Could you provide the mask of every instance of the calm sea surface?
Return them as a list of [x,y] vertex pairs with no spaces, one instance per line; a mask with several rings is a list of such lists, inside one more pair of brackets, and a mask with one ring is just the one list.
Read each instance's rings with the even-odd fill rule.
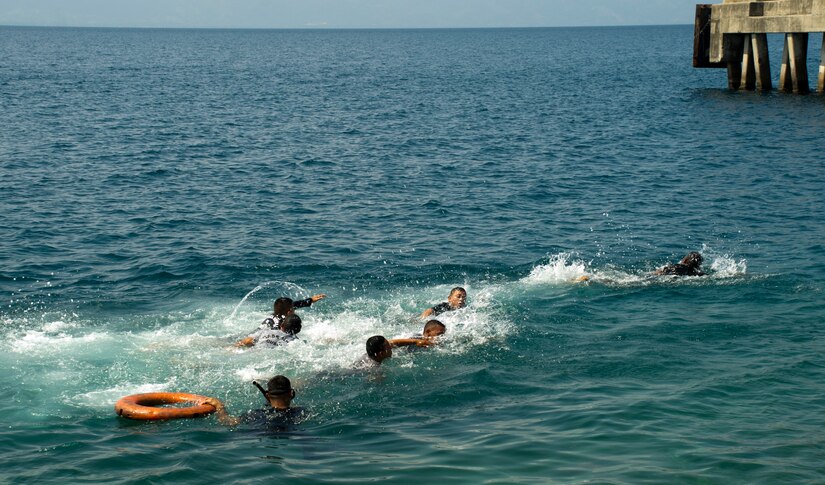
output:
[[[0,483],[362,482],[386,479],[414,483],[823,483],[825,477],[825,98],[821,97],[728,92],[724,70],[691,69],[692,26],[634,28],[345,31],[136,30],[0,28]],[[112,404],[123,395],[153,391],[192,392],[220,398],[234,415],[262,406],[264,400],[250,382],[277,374],[292,377],[309,419],[273,432],[248,425],[225,428],[214,418],[148,423],[118,418]],[[437,349],[396,355],[375,374],[347,372],[369,336],[406,337],[422,329],[416,315],[459,285],[468,289],[468,308],[443,315],[448,337]],[[299,312],[305,322],[300,341],[280,348],[237,350],[230,343],[254,330],[279,295],[303,297],[320,292],[329,298]],[[646,274],[694,249],[705,254],[706,278],[651,278]],[[815,81],[820,37],[812,35],[810,68]],[[771,39],[775,79],[782,39]]]

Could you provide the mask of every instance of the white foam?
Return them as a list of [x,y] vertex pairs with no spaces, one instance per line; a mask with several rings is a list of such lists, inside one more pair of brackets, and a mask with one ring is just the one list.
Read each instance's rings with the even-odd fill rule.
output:
[[71,328],[75,328],[78,324],[71,322],[66,322],[62,320],[56,320],[58,321],[49,322],[45,323],[42,328],[43,332],[50,333],[57,333]]
[[[422,310],[445,299],[452,284],[424,288],[366,292],[329,298],[309,308],[298,309],[304,324],[298,340],[279,347],[239,349],[231,344],[258,327],[271,308],[269,297],[253,304],[248,297],[243,304],[204,302],[199,309],[162,314],[130,315],[107,320],[92,320],[70,315],[15,319],[4,331],[0,347],[11,351],[0,352],[0,363],[14,374],[10,377],[24,388],[59,387],[63,390],[53,401],[110,414],[115,400],[130,394],[159,391],[188,392],[215,396],[237,407],[250,405],[258,397],[249,384],[252,379],[263,381],[276,374],[284,374],[297,381],[313,381],[319,373],[349,369],[365,353],[365,342],[371,335],[383,335],[388,338],[407,337],[422,332],[424,321],[417,317]],[[469,292],[468,307],[438,316],[449,328],[442,344],[431,350],[428,355],[463,354],[496,339],[502,340],[514,331],[515,326],[501,315],[496,304],[514,290],[512,285],[465,285]],[[386,367],[414,367],[422,361],[405,352],[397,352]],[[31,366],[48,369],[30,380],[21,371]]]
[[[351,298],[336,305],[328,301],[308,309],[299,309],[304,324],[298,340],[273,348],[232,349],[227,351],[238,364],[232,372],[238,380],[248,382],[253,379],[266,379],[276,373],[298,376],[308,376],[319,372],[347,369],[365,353],[365,340],[374,335],[383,335],[389,339],[408,337],[421,332],[425,321],[418,318],[420,311],[446,297],[452,287],[446,285],[411,291],[413,304],[401,305],[395,295],[381,294]],[[512,332],[514,327],[500,316],[493,303],[501,287],[492,285],[476,289],[465,284],[469,295],[469,305],[463,309],[442,314],[437,317],[449,328],[438,350],[453,353],[463,353],[496,337],[502,338]],[[392,365],[409,365],[407,354],[398,352]],[[247,333],[255,328],[248,323],[244,326],[237,325]],[[252,321],[257,324],[265,314],[258,313]],[[414,306],[415,310],[404,309],[405,306]]]
[[173,390],[176,384],[175,378],[171,377],[167,382],[138,384],[128,383],[115,386],[110,388],[82,393],[70,398],[69,403],[92,408],[110,409],[116,401],[125,396],[134,394],[156,392],[163,392]]
[[[708,277],[697,280],[696,278],[662,277],[653,278],[650,272],[653,268],[646,270],[628,270],[608,265],[601,268],[588,268],[584,262],[575,258],[572,253],[560,253],[550,257],[548,263],[539,265],[533,268],[530,274],[520,281],[526,284],[531,285],[553,285],[598,283],[611,286],[644,286],[663,283],[670,284],[677,282],[688,284],[693,284],[699,281],[716,281],[723,279],[742,276],[747,273],[747,262],[743,259],[738,260],[727,254],[719,254],[704,244],[701,252],[705,258],[704,267],[708,273]],[[580,282],[581,277],[587,278]]]
[[555,284],[568,283],[574,281],[579,277],[587,275],[586,264],[579,260],[574,260],[574,255],[571,253],[560,253],[550,257],[548,263],[534,267],[529,275],[522,279],[522,282],[529,284]]
[[12,352],[24,354],[53,354],[73,349],[81,348],[93,343],[98,343],[102,341],[111,339],[110,335],[104,332],[93,332],[76,336],[70,335],[59,331],[43,330],[28,330],[18,337],[12,337],[10,341],[10,348]]
[[744,258],[738,260],[728,254],[717,254],[711,249],[703,245],[703,254],[706,258],[711,260],[708,266],[713,276],[719,278],[728,278],[741,276],[747,273],[747,262]]

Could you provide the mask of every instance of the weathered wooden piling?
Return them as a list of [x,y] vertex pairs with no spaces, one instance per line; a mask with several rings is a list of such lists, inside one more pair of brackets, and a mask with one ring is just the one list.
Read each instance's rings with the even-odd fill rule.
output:
[[[727,68],[729,89],[771,91],[772,85],[767,39],[767,33],[785,33],[785,39],[778,88],[782,91],[804,94],[810,93],[806,63],[809,33],[825,33],[825,0],[771,0],[761,1],[739,0],[723,0],[722,4],[697,4],[696,13],[693,66],[699,68]],[[825,35],[823,35],[817,89],[818,93],[825,93]]]

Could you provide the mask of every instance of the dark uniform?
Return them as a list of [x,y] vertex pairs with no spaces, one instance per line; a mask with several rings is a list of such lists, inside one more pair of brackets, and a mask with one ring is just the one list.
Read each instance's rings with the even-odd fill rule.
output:
[[262,430],[270,432],[283,432],[294,431],[296,425],[306,420],[309,414],[304,408],[298,407],[291,407],[282,411],[277,410],[268,405],[260,409],[249,411],[240,418],[243,423]]
[[681,263],[674,263],[666,266],[657,271],[657,274],[662,275],[694,276],[702,276],[706,274],[696,267],[686,265]]
[[446,312],[456,310],[450,304],[449,302],[444,302],[436,305],[431,308],[432,312],[430,316],[436,316]]

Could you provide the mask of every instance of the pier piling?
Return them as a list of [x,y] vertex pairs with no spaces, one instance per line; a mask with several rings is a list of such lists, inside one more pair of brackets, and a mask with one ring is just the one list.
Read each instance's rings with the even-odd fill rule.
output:
[[753,49],[751,39],[751,35],[745,35],[743,38],[743,52],[741,58],[741,76],[740,89],[749,90],[754,90],[756,86],[755,65],[753,54]]
[[771,73],[767,40],[767,34],[762,33],[750,34],[752,47],[755,73],[756,89],[763,91],[770,91],[772,87]]
[[808,94],[810,91],[807,73],[807,57],[808,33],[793,33],[785,35],[785,39],[780,76],[779,90],[796,94]]
[[[773,90],[767,39],[768,33],[782,33],[785,37],[778,87],[780,91],[801,94],[810,93],[807,69],[807,54],[809,34],[825,32],[825,0],[769,0],[761,1],[739,0],[723,0],[722,4],[697,4],[696,11],[693,66],[699,68],[727,68],[729,90]],[[825,34],[823,34],[817,88],[817,92],[825,94]]]
[[825,92],[825,34],[823,34],[822,48],[820,54],[820,61],[818,77],[817,92],[821,93]]

